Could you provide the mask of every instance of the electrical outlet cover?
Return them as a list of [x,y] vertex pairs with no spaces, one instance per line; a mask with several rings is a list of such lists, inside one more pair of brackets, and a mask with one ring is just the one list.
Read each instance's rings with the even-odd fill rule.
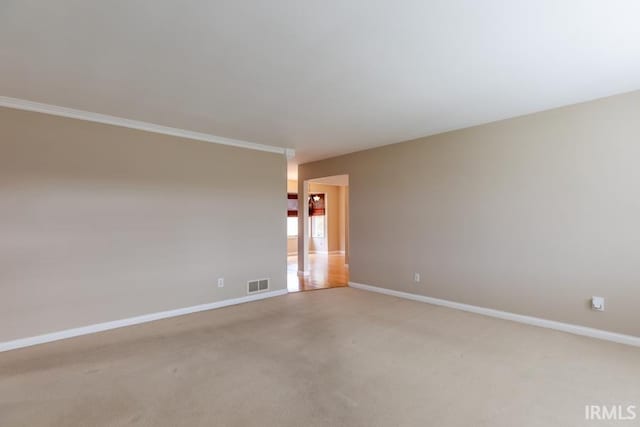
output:
[[604,311],[605,307],[605,301],[603,297],[593,296],[592,299],[592,309],[599,311]]

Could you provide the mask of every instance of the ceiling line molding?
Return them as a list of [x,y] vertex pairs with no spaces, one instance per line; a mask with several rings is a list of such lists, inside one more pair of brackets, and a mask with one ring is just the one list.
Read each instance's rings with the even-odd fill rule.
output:
[[223,137],[210,134],[181,129],[135,120],[98,113],[41,103],[12,97],[0,96],[0,107],[5,107],[15,109],[35,112],[99,123],[156,133],[212,143],[286,155],[288,160],[295,156],[295,149],[279,147]]
[[284,153],[287,159],[287,160],[291,160],[295,158],[295,150],[291,148],[285,148],[285,152]]

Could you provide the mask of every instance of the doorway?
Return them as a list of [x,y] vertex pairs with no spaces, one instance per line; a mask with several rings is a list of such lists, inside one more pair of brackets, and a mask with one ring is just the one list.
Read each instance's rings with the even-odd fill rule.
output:
[[[302,204],[297,193],[298,184],[295,180],[288,183],[288,197],[289,203],[288,214],[287,279],[289,292],[295,292],[348,286],[349,276],[348,264],[349,232],[349,192],[348,175],[335,176],[312,179],[304,182],[306,201]],[[299,271],[299,256],[305,256],[305,271]],[[304,212],[292,211],[295,203],[304,207]],[[306,254],[298,253],[299,247],[308,248]],[[299,239],[305,239],[304,245],[298,245]],[[300,227],[300,219],[306,223],[304,227]]]

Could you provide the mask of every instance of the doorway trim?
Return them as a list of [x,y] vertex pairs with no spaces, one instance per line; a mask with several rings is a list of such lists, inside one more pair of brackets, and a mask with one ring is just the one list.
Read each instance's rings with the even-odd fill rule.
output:
[[[346,173],[342,174],[324,175],[308,177],[303,177],[299,167],[298,182],[298,266],[297,272],[299,277],[310,276],[310,265],[309,254],[310,238],[309,231],[310,223],[309,219],[308,200],[310,192],[310,183],[333,185],[347,188],[347,192],[345,196],[346,210],[344,219],[346,224],[344,232],[345,234],[345,265],[348,266],[350,249],[349,238],[349,232],[351,216],[350,213],[350,204],[351,192],[349,182],[349,174]],[[318,181],[324,179],[343,178],[346,177],[346,183],[342,184]],[[325,234],[327,237],[327,251],[329,248],[328,238],[329,230],[328,223],[330,220],[325,224],[326,229]],[[326,204],[325,208],[328,215],[328,205],[330,202],[325,199]]]

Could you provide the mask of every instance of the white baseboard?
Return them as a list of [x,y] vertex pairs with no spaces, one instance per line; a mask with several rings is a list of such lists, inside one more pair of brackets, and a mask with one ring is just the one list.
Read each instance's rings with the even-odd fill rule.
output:
[[521,323],[565,332],[633,346],[640,347],[640,337],[616,333],[583,326],[565,323],[507,312],[440,299],[363,284],[353,282],[349,282],[349,286],[354,288],[412,300],[474,313]]
[[250,302],[288,294],[288,289],[280,290],[260,293],[253,295],[194,306],[154,313],[118,320],[54,332],[36,336],[4,342],[0,342],[0,352],[31,346],[94,333],[153,321],[209,310]]

